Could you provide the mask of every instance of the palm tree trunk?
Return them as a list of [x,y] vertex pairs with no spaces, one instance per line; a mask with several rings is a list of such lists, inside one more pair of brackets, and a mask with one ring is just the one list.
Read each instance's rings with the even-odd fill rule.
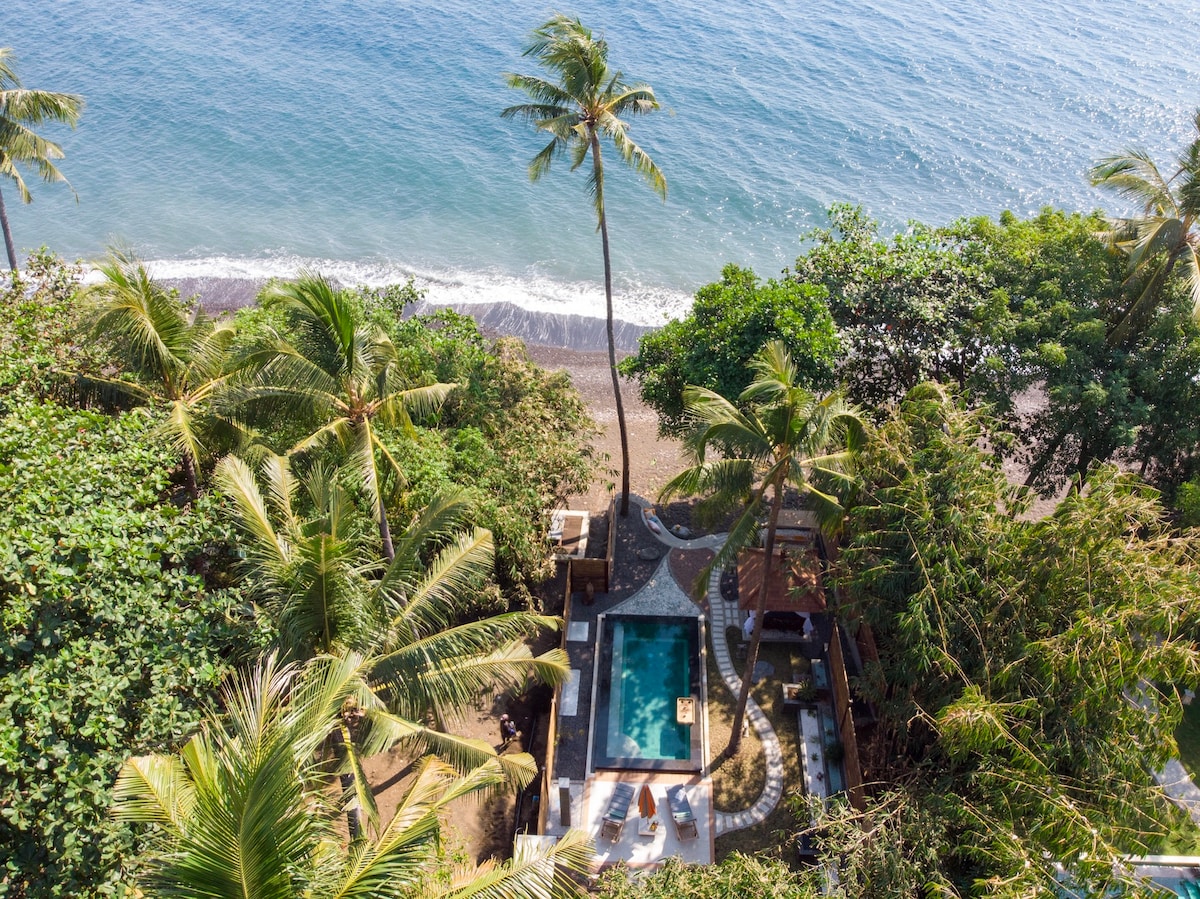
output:
[[2,192],[0,192],[0,228],[3,232],[5,246],[11,270],[14,274],[18,272],[18,264],[14,245],[6,210],[3,199]]
[[192,500],[196,500],[199,494],[197,468],[195,461],[189,452],[183,452],[181,459],[181,465],[183,472],[185,482],[185,486],[189,496]]
[[389,564],[395,559],[395,553],[393,541],[390,532],[390,526],[388,522],[385,504],[380,490],[378,500],[378,520],[383,552],[386,560]]
[[[343,764],[347,755],[346,747],[352,738],[344,722],[341,727],[335,728],[330,736],[333,746],[335,757],[339,764]],[[346,810],[346,822],[351,841],[356,839],[362,834],[362,820],[361,809],[354,807]],[[344,795],[355,792],[356,778],[353,771],[344,771],[338,775],[340,787]]]
[[377,507],[376,512],[382,550],[385,560],[389,564],[395,559],[395,552],[394,545],[391,535],[379,472],[375,462],[376,458],[374,446],[375,439],[371,428],[369,419],[364,419],[361,426],[364,430],[365,438],[365,451],[368,455],[367,462],[368,477],[373,481],[367,486],[373,490]]
[[725,751],[726,758],[736,754],[739,748],[754,668],[757,662],[765,616],[765,609],[773,561],[773,554],[779,516],[783,499],[782,474],[774,485],[773,499],[769,516],[765,547],[765,556],[755,609],[755,622],[747,652],[747,657],[733,719],[730,740]]
[[610,368],[620,438],[622,469],[620,516],[628,516],[630,486],[630,472],[628,438],[615,353],[611,264],[607,224],[603,198],[603,167],[598,133],[593,129],[591,133],[591,143],[596,191],[596,199],[602,243],[606,302],[606,330]]

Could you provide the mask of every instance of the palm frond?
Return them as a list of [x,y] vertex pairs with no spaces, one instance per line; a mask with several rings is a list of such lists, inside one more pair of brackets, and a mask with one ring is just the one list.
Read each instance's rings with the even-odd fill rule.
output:
[[233,500],[238,511],[240,524],[251,539],[250,550],[256,563],[274,578],[281,580],[291,559],[291,545],[277,533],[252,471],[241,459],[231,456],[223,459],[216,466],[214,477],[219,488]]
[[491,576],[494,563],[494,544],[491,532],[477,527],[469,532],[460,534],[425,566],[416,570],[411,563],[418,561],[410,555],[405,563],[391,565],[378,586],[378,591],[392,610],[393,634],[402,634],[409,639],[445,628],[455,616],[470,605],[481,585]]
[[512,859],[502,864],[459,868],[452,874],[449,884],[426,894],[431,899],[509,899],[528,896],[549,897],[586,895],[579,882],[590,871],[592,863],[592,847],[585,833],[573,829],[548,849],[530,842],[518,844]]
[[230,386],[225,403],[235,408],[245,410],[252,420],[267,418],[272,415],[292,416],[301,421],[316,421],[332,414],[345,414],[347,408],[340,398],[341,383],[319,365],[290,348],[284,349],[276,346],[271,349],[269,361],[258,365],[255,374],[248,380]]
[[187,364],[191,341],[189,324],[182,308],[171,295],[154,283],[144,266],[128,248],[112,247],[107,258],[96,265],[104,280],[85,289],[83,296],[91,307],[93,335],[111,342],[126,353],[127,359],[137,373],[161,385],[165,396],[171,399],[179,395],[178,381]]
[[268,452],[259,465],[267,486],[267,497],[273,509],[283,519],[285,531],[299,537],[299,530],[296,516],[293,510],[293,499],[298,488],[298,484],[293,474],[288,457]]
[[344,798],[344,805],[348,810],[360,813],[365,820],[362,825],[372,834],[379,834],[379,812],[369,780],[367,776],[360,756],[347,726],[341,723],[341,738],[346,764],[353,776],[349,791],[350,795]]
[[274,284],[263,296],[264,306],[282,306],[295,316],[294,324],[302,335],[302,350],[305,357],[334,377],[348,375],[353,369],[353,357],[356,333],[358,325],[351,306],[324,276],[310,271],[302,271],[295,280]]
[[459,385],[455,383],[436,383],[430,385],[410,388],[391,392],[380,404],[377,416],[383,424],[400,426],[410,430],[412,420],[420,420],[438,411],[444,403],[448,395]]
[[1186,245],[1187,229],[1183,221],[1176,218],[1151,217],[1137,222],[1134,239],[1126,246],[1130,269],[1139,269],[1146,260],[1165,252],[1170,253]]
[[542,121],[577,114],[574,110],[573,99],[561,86],[541,77],[537,76],[509,73],[504,76],[509,87],[523,92],[535,102],[510,106],[501,111],[501,117],[522,119],[536,124]]
[[[668,189],[665,175],[647,152],[629,137],[627,127],[613,114],[607,114],[599,121],[599,127],[613,142],[623,160],[648,182],[655,192],[665,201]],[[658,103],[653,98],[653,94],[646,89],[636,93],[648,93],[650,100],[632,99],[632,111],[643,112],[658,108]],[[646,102],[652,105],[646,107]]]
[[553,135],[553,139],[534,157],[529,166],[530,180],[537,180],[548,172],[554,159],[565,151],[570,154],[570,169],[577,169],[595,152],[586,185],[600,223],[604,217],[604,174],[597,136],[602,134],[611,141],[624,162],[645,178],[660,196],[666,197],[666,178],[648,154],[630,138],[621,114],[643,114],[659,107],[649,85],[628,85],[619,71],[613,71],[608,64],[608,44],[597,38],[579,20],[557,14],[534,30],[523,54],[536,60],[545,72],[553,74],[556,80],[531,75],[513,74],[506,76],[509,87],[524,92],[534,102],[507,107],[501,114],[503,118],[520,118]]
[[391,708],[412,719],[432,708],[442,719],[458,718],[461,709],[498,690],[524,685],[531,677],[552,684],[562,682],[569,670],[560,652],[555,650],[534,658],[523,640],[541,623],[527,613],[511,613],[482,621],[462,624],[377,657],[372,681]]
[[[537,774],[537,764],[527,753],[499,753],[485,741],[444,732],[423,725],[403,716],[387,713],[378,713],[372,717],[372,727],[386,731],[395,742],[415,753],[431,754],[444,761],[447,770],[458,772],[480,772],[484,779],[476,785],[459,784],[459,795],[482,789],[503,790],[527,786]],[[456,797],[446,791],[445,784],[427,784],[424,789],[437,792],[443,802]],[[397,812],[397,818],[403,822],[403,804]]]
[[182,762],[174,756],[151,755],[130,758],[121,766],[113,790],[114,808],[120,819],[131,822],[162,825],[179,834],[184,829],[195,803],[195,790],[188,780]]
[[1090,175],[1093,185],[1114,191],[1118,196],[1137,203],[1148,213],[1159,215],[1175,215],[1177,210],[1170,186],[1146,151],[1138,149],[1131,149],[1122,153],[1103,159],[1092,168]]
[[413,571],[421,567],[423,557],[461,535],[474,511],[474,503],[465,491],[458,489],[440,491],[426,503],[416,520],[406,528],[396,543],[397,567],[407,564]]
[[[297,669],[277,666],[269,660],[249,674],[235,678],[222,690],[227,714],[221,718],[212,717],[183,754],[184,767],[196,796],[185,821],[167,831],[172,845],[154,861],[147,884],[166,892],[214,895],[292,896],[300,885],[297,881],[297,860],[306,858],[320,838],[321,822],[312,815],[296,765],[292,731],[279,725]],[[114,813],[121,818],[127,811],[118,804]]]

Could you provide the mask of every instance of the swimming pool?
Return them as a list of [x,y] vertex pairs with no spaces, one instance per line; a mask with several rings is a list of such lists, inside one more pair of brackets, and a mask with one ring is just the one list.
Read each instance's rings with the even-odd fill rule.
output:
[[[612,768],[687,771],[700,770],[702,714],[700,648],[702,644],[699,619],[658,616],[606,615],[600,633],[597,669],[598,674],[593,735],[593,759],[595,768]],[[681,708],[680,700],[691,700],[694,723],[687,723],[686,710]]]

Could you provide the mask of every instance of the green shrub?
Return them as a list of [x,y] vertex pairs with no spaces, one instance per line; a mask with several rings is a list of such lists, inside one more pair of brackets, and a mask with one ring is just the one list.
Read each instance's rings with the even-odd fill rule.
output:
[[183,509],[167,501],[171,452],[149,436],[153,420],[142,410],[113,418],[45,403],[18,399],[0,421],[0,486],[6,524],[0,537],[0,765],[0,896],[92,896],[118,893],[124,876],[121,866],[136,843],[134,833],[107,817],[110,789],[119,765],[127,756],[174,745],[188,734],[197,719],[197,709],[223,675],[232,630],[229,613],[237,598],[221,587],[230,556],[210,498]]

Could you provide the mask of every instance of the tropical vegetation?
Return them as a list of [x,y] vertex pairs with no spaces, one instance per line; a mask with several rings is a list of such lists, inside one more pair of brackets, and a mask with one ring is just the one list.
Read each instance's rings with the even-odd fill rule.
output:
[[[37,133],[35,129],[48,122],[58,122],[74,127],[82,113],[84,100],[78,95],[25,88],[16,74],[12,49],[0,47],[0,179],[11,180],[22,203],[32,202],[32,196],[21,173],[20,166],[31,166],[45,182],[66,181],[54,162],[64,157],[61,146]],[[0,191],[0,225],[11,270],[17,272],[18,262],[2,191]]]
[[[116,771],[129,756],[170,756],[200,728],[222,682],[269,650],[297,659],[356,659],[360,707],[344,707],[342,723],[321,735],[327,766],[341,764],[357,820],[369,825],[369,795],[358,759],[379,746],[397,746],[410,761],[431,750],[449,762],[419,762],[433,789],[461,777],[493,787],[527,784],[535,769],[532,758],[454,734],[459,710],[491,692],[562,675],[555,652],[533,658],[522,640],[554,620],[525,610],[546,562],[528,544],[510,548],[504,583],[493,580],[492,536],[483,526],[486,513],[534,531],[551,498],[587,478],[591,463],[576,441],[592,427],[566,379],[541,373],[507,343],[493,350],[469,320],[453,316],[398,321],[394,314],[410,295],[344,292],[357,331],[385,342],[369,322],[391,319],[399,370],[426,385],[447,372],[463,395],[442,405],[448,431],[402,421],[382,432],[402,457],[425,458],[388,511],[396,523],[394,561],[383,563],[375,502],[350,454],[336,440],[286,459],[269,453],[272,430],[242,430],[240,447],[267,472],[261,488],[249,465],[231,456],[218,464],[218,490],[206,465],[195,464],[196,494],[187,491],[188,466],[173,435],[177,403],[192,403],[193,422],[230,418],[234,386],[255,387],[282,345],[297,341],[288,313],[271,303],[218,323],[153,281],[131,255],[110,258],[111,275],[85,292],[76,269],[38,253],[0,303],[0,482],[9,514],[1,541],[0,606],[7,636],[0,674],[8,723],[0,730],[0,896],[105,895],[122,892],[151,872],[161,838],[108,815]],[[549,868],[531,857],[527,865],[481,874],[485,883],[544,877]],[[292,447],[312,421],[280,412],[264,417]],[[488,492],[456,485],[485,469]],[[462,885],[454,877],[433,884],[450,895]],[[505,421],[501,397],[525,415]],[[437,841],[427,822],[421,826],[428,849]],[[522,465],[503,466],[509,455],[522,455]]]
[[768,341],[779,340],[788,350],[803,386],[818,391],[833,389],[841,347],[829,309],[826,290],[791,279],[762,281],[750,270],[731,264],[723,268],[720,281],[702,287],[695,296],[692,308],[685,316],[645,335],[640,341],[638,353],[621,361],[621,373],[638,381],[642,400],[657,412],[660,434],[682,438],[690,426],[684,403],[684,390],[689,386],[705,387],[731,399],[740,395],[754,377],[750,361]]
[[609,360],[619,432],[622,460],[620,515],[627,516],[630,490],[628,436],[614,343],[612,270],[605,196],[601,138],[611,142],[623,161],[637,171],[659,195],[666,199],[667,179],[652,159],[629,135],[629,126],[622,116],[648,113],[660,107],[650,85],[627,83],[622,72],[609,67],[607,41],[596,38],[579,20],[558,14],[536,29],[524,54],[536,60],[555,80],[529,75],[509,74],[509,87],[525,92],[533,102],[506,108],[501,116],[520,118],[551,134],[551,140],[531,161],[528,174],[536,181],[549,171],[553,159],[568,154],[573,171],[592,158],[588,186],[601,236],[606,302],[606,330]]
[[112,894],[120,889],[123,867],[134,859],[137,837],[107,815],[115,772],[132,749],[168,748],[185,737],[197,723],[199,711],[241,653],[235,618],[244,599],[229,573],[235,559],[231,529],[219,498],[208,494],[191,504],[176,505],[170,476],[178,461],[161,433],[161,414],[144,407],[108,415],[54,401],[53,392],[70,395],[66,378],[53,374],[56,367],[79,359],[68,336],[81,308],[75,271],[41,255],[25,266],[25,279],[0,299],[0,493],[4,498],[4,527],[0,529],[0,614],[4,629],[0,666],[0,894],[8,896],[71,896]]
[[[215,413],[213,398],[234,371],[230,354],[236,330],[231,321],[215,321],[199,310],[186,309],[175,293],[156,284],[130,249],[116,248],[96,268],[103,280],[87,289],[85,295],[95,306],[90,312],[92,339],[119,358],[126,377],[107,377],[101,372],[82,374],[87,385],[111,397],[142,404],[164,406],[163,432],[179,455],[185,487],[193,500],[199,496],[199,468],[213,453],[213,440],[224,440],[217,447],[226,446],[232,439],[232,427]],[[214,436],[221,430],[227,431],[219,438]]]
[[[580,833],[565,838],[550,849],[526,852],[499,866],[451,869],[438,842],[439,814],[451,800],[499,787],[504,779],[495,760],[461,775],[430,757],[420,761],[405,795],[390,820],[381,819],[369,792],[342,794],[328,785],[328,760],[323,750],[324,735],[342,726],[345,705],[363,706],[370,698],[354,658],[317,657],[305,665],[280,666],[272,658],[224,686],[220,711],[208,714],[201,729],[176,754],[135,757],[125,762],[116,781],[114,811],[118,820],[152,825],[153,847],[145,856],[143,883],[156,894],[222,897],[429,897],[577,895],[570,873],[584,871],[588,854]],[[350,806],[366,812],[362,833],[348,845],[339,828],[341,814]]]
[[292,342],[277,335],[254,353],[260,366],[255,378],[237,385],[227,394],[226,403],[238,412],[249,413],[254,424],[281,418],[298,422],[307,433],[287,451],[292,454],[304,453],[337,441],[356,470],[376,516],[383,558],[390,563],[395,554],[388,517],[384,475],[390,475],[397,490],[404,486],[404,476],[377,433],[379,426],[412,428],[412,418],[434,413],[455,385],[439,383],[406,385],[396,348],[382,327],[363,321],[347,295],[317,273],[302,273],[297,280],[272,286],[265,295],[265,303],[284,305],[294,337]]
[[[409,751],[435,753],[462,768],[494,763],[518,786],[526,786],[537,771],[529,756],[498,755],[493,747],[483,741],[459,737],[426,724],[426,716],[443,726],[456,721],[481,695],[523,686],[530,677],[555,686],[569,673],[562,651],[555,649],[533,658],[525,641],[542,631],[556,629],[557,619],[521,611],[461,620],[477,611],[475,598],[490,577],[493,558],[491,533],[463,525],[470,510],[459,496],[441,496],[401,533],[387,567],[372,565],[379,543],[365,540],[357,525],[353,498],[338,471],[313,468],[304,479],[295,479],[285,458],[270,456],[262,464],[265,496],[245,462],[231,455],[218,464],[217,484],[234,501],[245,537],[243,567],[253,596],[261,599],[283,656],[297,659],[351,652],[361,654],[360,676],[370,693],[371,726],[377,732],[387,728],[392,744],[403,743]],[[352,740],[344,748],[353,753]]]
[[[1117,344],[1108,339],[1143,282],[1128,280],[1124,258],[1110,251],[1102,235],[1110,225],[1105,218],[1046,210],[1025,221],[1006,213],[996,221],[978,217],[935,229],[916,225],[907,233],[884,239],[875,224],[855,207],[835,206],[830,211],[830,228],[811,231],[805,253],[797,259],[788,277],[805,296],[825,296],[834,327],[836,381],[865,409],[878,416],[918,384],[930,379],[953,386],[970,406],[991,409],[999,425],[990,436],[995,449],[1024,468],[1027,485],[1047,496],[1084,481],[1095,465],[1110,462],[1134,468],[1172,501],[1177,490],[1200,474],[1200,404],[1193,375],[1200,360],[1200,332],[1185,283],[1173,277],[1127,339]],[[679,433],[684,371],[695,372],[729,398],[736,398],[738,381],[720,381],[715,371],[746,370],[753,351],[732,336],[721,322],[742,323],[753,334],[760,294],[708,287],[698,293],[696,313],[642,339],[638,353],[623,364],[640,381],[642,398],[657,411],[662,432]],[[813,332],[799,358],[827,359],[829,343],[823,330]],[[706,351],[712,367],[693,364],[687,347]],[[805,315],[811,301],[796,301],[795,312]]]
[[1093,183],[1139,205],[1141,215],[1114,219],[1105,236],[1127,259],[1130,280],[1144,285],[1137,297],[1114,323],[1109,336],[1110,342],[1124,342],[1158,302],[1168,281],[1173,275],[1181,281],[1190,295],[1194,313],[1200,314],[1200,113],[1199,109],[1192,120],[1196,135],[1184,150],[1169,175],[1163,172],[1143,149],[1130,149],[1102,160],[1095,165],[1091,173]]
[[734,854],[712,868],[687,865],[677,858],[668,859],[659,870],[634,876],[625,866],[614,866],[601,873],[595,893],[605,899],[723,899],[734,896],[746,899],[815,899],[825,894],[823,877],[818,870],[796,871],[783,862],[769,857]]
[[[592,424],[567,375],[541,372],[514,340],[487,341],[471,320],[452,312],[402,317],[419,294],[411,284],[376,291],[343,289],[315,272],[268,286],[254,307],[217,319],[154,280],[130,250],[114,249],[86,290],[79,270],[39,251],[20,274],[0,199],[12,277],[0,296],[0,620],[0,896],[247,895],[543,896],[573,893],[590,853],[578,835],[498,864],[462,865],[447,852],[440,826],[451,801],[530,783],[535,761],[455,732],[464,708],[498,692],[565,678],[562,653],[532,654],[528,640],[558,623],[539,613],[533,589],[546,575],[545,511],[590,483]],[[840,542],[832,572],[834,610],[873,653],[852,688],[873,719],[857,747],[867,784],[861,804],[792,798],[806,825],[785,836],[822,848],[843,896],[1138,894],[1121,860],[1157,850],[1181,818],[1152,777],[1175,754],[1182,693],[1200,683],[1200,546],[1192,529],[1200,519],[1200,271],[1196,219],[1199,136],[1167,173],[1137,149],[1100,160],[1091,178],[1141,209],[1123,219],[1046,210],[1028,220],[976,218],[887,236],[858,208],[838,204],[779,280],[732,265],[699,293],[691,314],[648,337],[625,365],[668,434],[682,434],[690,463],[662,494],[693,497],[702,524],[733,516],[713,570],[763,542],[766,562],[728,753],[736,751],[758,649],[781,509],[806,504]],[[532,102],[503,110],[551,136],[529,167],[535,180],[564,152],[575,169],[586,163],[603,253],[610,362],[623,456],[622,496],[629,497],[629,449],[613,341],[612,279],[601,141],[665,196],[664,174],[629,136],[626,117],[659,108],[652,90],[608,67],[608,45],[572,18],[557,15],[536,30],[526,53],[550,76],[507,76]],[[822,872],[794,872],[775,859],[733,855],[709,872],[672,862],[648,877],[608,871],[594,887],[606,896],[813,896],[829,887]],[[80,98],[20,88],[7,50],[0,50],[0,171],[29,200],[18,164],[56,181],[62,150],[34,129],[79,119]],[[411,770],[395,816],[380,814],[363,758],[393,748]],[[1035,491],[1056,501],[1040,520],[1030,514]],[[1025,485],[1010,483],[1005,462],[1024,467]]]
[[839,873],[851,895],[923,895],[931,888],[950,895],[1025,895],[1054,892],[1063,865],[1073,881],[1099,896],[1125,882],[1121,857],[1151,853],[1176,814],[1152,777],[1176,751],[1173,734],[1181,714],[1179,687],[1200,677],[1195,596],[1200,584],[1194,537],[1172,532],[1153,491],[1108,465],[1092,472],[1087,490],[1068,494],[1049,517],[1035,522],[1023,517],[1027,502],[980,444],[985,422],[938,385],[919,385],[876,431],[858,458],[862,490],[849,504],[845,543],[838,565],[842,617],[871,631],[879,652],[857,685],[860,697],[874,706],[879,720],[859,750],[866,782],[878,784],[864,812],[840,808],[818,821],[824,845],[839,854]]

